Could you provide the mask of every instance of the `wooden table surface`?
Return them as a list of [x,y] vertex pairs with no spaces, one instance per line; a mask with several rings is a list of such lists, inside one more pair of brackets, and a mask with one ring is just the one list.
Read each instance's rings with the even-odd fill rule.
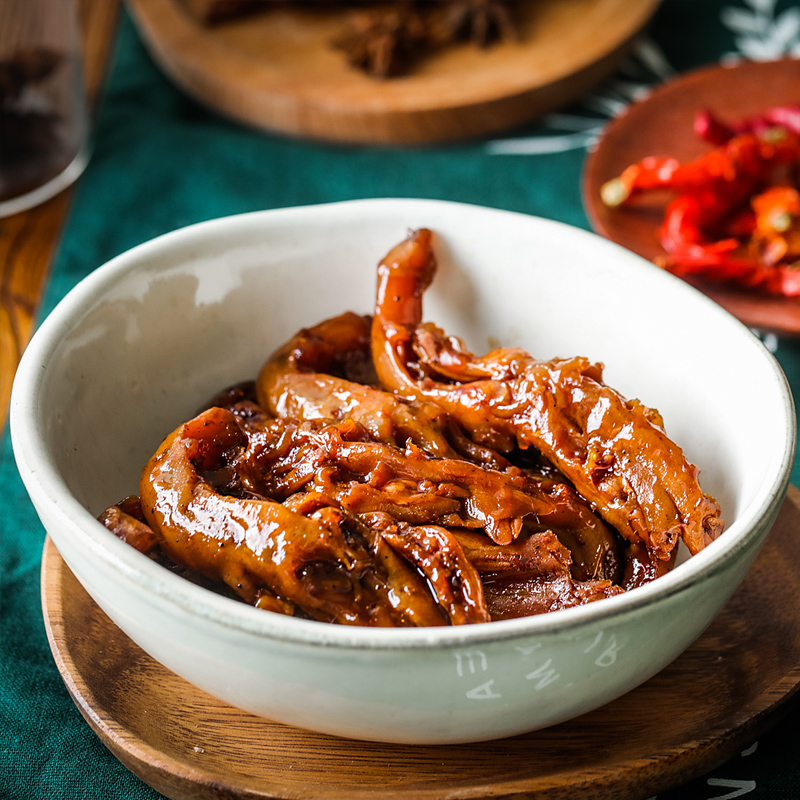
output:
[[[0,219],[0,430],[5,422],[14,375],[23,351],[33,332],[40,303],[65,220],[69,212],[73,191],[71,187],[41,205],[30,210]],[[84,60],[89,107],[94,108],[104,81],[119,16],[119,0],[80,0],[82,28],[84,33]]]

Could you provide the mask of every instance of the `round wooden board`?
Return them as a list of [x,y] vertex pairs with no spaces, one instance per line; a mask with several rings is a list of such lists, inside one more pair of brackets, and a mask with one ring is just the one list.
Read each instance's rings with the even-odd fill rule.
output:
[[493,134],[522,123],[569,102],[608,75],[627,51],[629,44],[654,13],[660,0],[540,0],[520,3],[520,42],[501,44],[482,50],[465,43],[431,54],[407,76],[380,81],[346,65],[343,55],[332,48],[329,41],[343,28],[341,11],[279,7],[248,18],[211,27],[201,25],[179,0],[127,0],[132,16],[154,59],[179,86],[202,103],[238,121],[276,132],[328,141],[358,143],[422,144]]
[[42,570],[43,607],[50,644],[68,690],[88,723],[119,760],[145,782],[170,798],[349,800],[505,798],[511,800],[641,800],[705,773],[746,747],[779,718],[800,684],[800,611],[794,589],[800,565],[800,491],[792,487],[761,554],[741,587],[711,627],[674,663],[636,690],[597,711],[546,730],[493,742],[452,746],[405,746],[353,741],[287,727],[235,709],[202,692],[162,667],[127,638],[86,594],[49,540],[45,546]]
[[[686,74],[659,87],[643,100],[632,105],[608,125],[594,152],[586,160],[583,179],[584,206],[593,228],[603,235],[650,260],[664,253],[658,240],[658,229],[663,220],[665,203],[673,196],[666,193],[653,193],[622,207],[609,208],[601,201],[600,190],[605,182],[618,175],[628,166],[650,155],[672,156],[686,162],[711,149],[693,133],[693,122],[696,111],[708,108],[725,120],[733,121],[760,113],[773,106],[800,103],[800,60],[787,59],[773,62],[745,62],[736,66],[703,68]],[[800,298],[774,297],[754,291],[691,279],[692,284],[752,328],[790,336],[800,336]]]

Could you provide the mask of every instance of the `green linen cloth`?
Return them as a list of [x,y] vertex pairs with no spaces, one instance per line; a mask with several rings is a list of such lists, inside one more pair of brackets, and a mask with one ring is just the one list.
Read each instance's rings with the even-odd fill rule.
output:
[[[421,197],[462,201],[534,214],[589,228],[580,200],[580,175],[591,131],[619,108],[631,83],[654,83],[667,75],[666,64],[679,72],[736,53],[755,58],[800,53],[800,7],[772,0],[665,0],[648,34],[655,46],[642,48],[613,84],[604,85],[559,116],[502,137],[499,144],[483,141],[424,148],[359,148],[303,142],[246,129],[209,113],[172,86],[154,66],[127,17],[121,23],[112,72],[96,126],[93,158],[80,182],[58,251],[41,314],[46,314],[81,278],[114,256],[150,238],[191,223],[239,212],[367,197]],[[0,450],[0,731],[0,798],[142,799],[160,796],[121,766],[84,723],[62,684],[46,642],[39,597],[39,570],[44,533],[19,478],[6,431]],[[800,765],[795,757],[800,739],[800,713],[794,711],[756,745],[712,773],[681,788],[659,794],[660,800],[719,800],[745,796],[750,800],[794,800],[800,796]],[[795,392],[800,386],[800,342],[771,342]],[[792,482],[800,483],[800,468],[796,463]]]

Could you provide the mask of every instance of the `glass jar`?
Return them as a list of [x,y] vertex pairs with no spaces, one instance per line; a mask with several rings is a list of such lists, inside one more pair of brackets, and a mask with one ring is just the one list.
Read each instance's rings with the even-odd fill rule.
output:
[[82,173],[88,159],[88,114],[82,65],[82,53],[77,0],[3,0],[0,4],[0,216],[8,216],[43,202],[69,185]]

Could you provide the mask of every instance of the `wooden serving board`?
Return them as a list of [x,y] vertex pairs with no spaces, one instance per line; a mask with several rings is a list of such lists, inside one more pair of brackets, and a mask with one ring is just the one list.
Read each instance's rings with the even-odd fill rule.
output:
[[660,0],[539,0],[520,3],[520,42],[499,44],[482,51],[466,43],[431,54],[406,76],[381,81],[367,76],[347,65],[342,54],[331,47],[330,42],[342,29],[342,11],[281,6],[253,16],[215,26],[203,26],[181,0],[127,0],[132,16],[155,61],[178,86],[207,106],[238,121],[285,134],[336,142],[418,144],[481,136],[505,130],[565,104],[608,76],[627,51],[629,45],[657,8]]
[[170,798],[224,799],[383,800],[412,797],[424,800],[487,798],[518,800],[641,800],[705,773],[738,753],[777,720],[800,685],[800,606],[796,601],[797,574],[800,570],[800,491],[792,487],[761,554],[741,587],[707,632],[670,666],[633,692],[594,712],[546,730],[492,742],[450,746],[406,746],[353,741],[292,728],[235,709],[198,690],[154,661],[125,636],[88,597],[48,538],[43,555],[42,591],[45,622],[55,660],[71,695],[85,719],[115,756],[141,779]]

